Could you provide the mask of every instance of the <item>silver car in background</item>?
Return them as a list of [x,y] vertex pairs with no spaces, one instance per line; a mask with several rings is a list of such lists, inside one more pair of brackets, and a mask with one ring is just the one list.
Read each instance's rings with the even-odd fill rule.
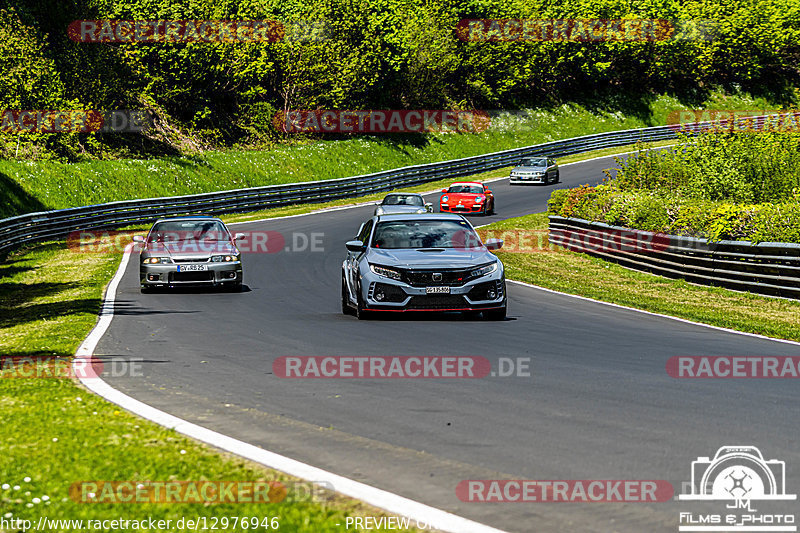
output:
[[546,185],[552,182],[557,184],[560,180],[558,164],[551,158],[547,157],[532,157],[521,160],[519,165],[512,169],[510,175],[509,184],[541,183]]
[[151,289],[187,285],[223,286],[235,291],[241,290],[243,273],[240,252],[235,243],[243,234],[232,236],[225,224],[218,218],[194,216],[158,219],[152,226],[146,238],[139,236],[134,237],[134,241],[143,243],[140,255],[140,282],[142,293]]
[[411,213],[420,214],[433,211],[433,204],[425,202],[424,198],[421,194],[413,193],[391,193],[386,196],[381,203],[378,204],[374,211],[374,215],[394,214],[403,213]]
[[346,244],[347,256],[342,265],[341,296],[342,312],[362,319],[374,311],[458,311],[470,313],[482,312],[486,319],[501,320],[506,317],[507,299],[503,264],[491,251],[502,247],[502,240],[490,239],[484,244],[464,216],[453,214],[414,214],[410,215],[383,215],[373,217],[362,225],[357,236]]

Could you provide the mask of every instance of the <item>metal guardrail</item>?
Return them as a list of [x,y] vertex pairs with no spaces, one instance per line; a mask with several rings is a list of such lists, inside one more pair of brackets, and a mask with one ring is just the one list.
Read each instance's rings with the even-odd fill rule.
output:
[[720,286],[762,294],[800,299],[800,244],[768,242],[756,244],[745,241],[728,241],[710,242],[705,239],[652,233],[574,218],[549,216],[549,239],[551,244],[616,262],[627,267],[674,278],[682,278],[699,284]]
[[[369,194],[446,178],[470,175],[514,165],[522,158],[539,155],[559,156],[631,144],[641,141],[650,142],[676,138],[677,126],[656,127],[601,133],[444,162],[412,166],[348,178],[241,189],[191,195],[123,201],[43,212],[26,214],[0,220],[0,254],[26,243],[63,238],[73,231],[121,227],[138,223],[151,222],[160,217],[196,214],[216,214],[250,211],[293,204],[320,202]],[[682,126],[685,133],[694,134],[708,128],[709,122]],[[763,124],[767,117],[750,117],[757,124]]]

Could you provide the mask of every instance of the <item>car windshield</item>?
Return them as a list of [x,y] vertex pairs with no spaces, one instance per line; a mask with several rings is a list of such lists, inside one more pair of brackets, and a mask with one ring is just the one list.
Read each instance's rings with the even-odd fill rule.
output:
[[166,221],[155,224],[148,236],[148,242],[172,242],[198,240],[207,241],[223,241],[230,240],[230,235],[226,228],[220,221],[212,220],[181,220],[177,221]]
[[383,199],[382,205],[397,205],[420,206],[424,205],[423,199],[419,196],[415,195],[388,195]]
[[451,185],[447,192],[452,193],[458,193],[477,194],[481,194],[484,192],[482,186],[478,185]]
[[377,223],[372,242],[372,247],[383,249],[414,249],[437,248],[465,248],[469,249],[481,246],[480,239],[470,225],[466,221],[448,220],[402,220],[400,221],[386,221]]
[[546,158],[532,158],[530,159],[526,159],[522,160],[520,166],[541,167],[548,167]]

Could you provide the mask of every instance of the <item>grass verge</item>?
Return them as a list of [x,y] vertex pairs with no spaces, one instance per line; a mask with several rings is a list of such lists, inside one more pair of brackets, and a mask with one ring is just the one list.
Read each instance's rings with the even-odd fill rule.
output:
[[[191,156],[95,161],[68,164],[54,161],[32,161],[0,160],[0,196],[9,200],[0,204],[0,219],[26,212],[95,204],[120,200],[181,195],[249,187],[347,177],[417,164],[443,161],[595,133],[664,124],[670,111],[685,109],[686,105],[672,97],[662,96],[653,101],[649,108],[628,114],[587,109],[576,105],[567,105],[545,110],[530,110],[519,114],[509,113],[494,119],[489,130],[478,134],[450,134],[361,136],[315,141],[298,141],[266,151],[210,151]],[[765,109],[771,107],[767,101],[746,96],[728,96],[715,93],[704,105],[713,109]]]
[[[629,269],[601,259],[555,247],[532,253],[497,252],[505,265],[508,278],[563,292],[722,327],[779,338],[800,341],[800,302],[733,291],[722,288],[693,285],[683,280],[675,280]],[[533,231],[537,233],[546,232],[548,225],[547,213],[539,213],[494,223],[483,228],[495,232]]]
[[[172,521],[172,525],[159,531],[185,531],[177,526],[178,519],[205,517],[209,525],[214,518],[233,517],[278,518],[280,532],[341,532],[346,516],[385,516],[382,512],[359,502],[329,493],[313,499],[306,497],[306,484],[280,473],[218,451],[135,416],[91,394],[70,379],[20,377],[20,358],[12,365],[12,357],[22,358],[46,356],[68,361],[96,321],[104,289],[120,261],[120,254],[77,254],[65,248],[64,243],[45,243],[13,254],[0,267],[0,354],[0,408],[3,413],[3,433],[0,439],[0,516],[8,525],[10,520],[23,519],[37,524],[41,516],[54,520],[156,519]],[[217,480],[222,481],[279,481],[289,489],[289,496],[281,503],[193,504],[84,504],[70,500],[69,489],[73,483],[92,480],[123,481]],[[83,527],[48,522],[46,531],[90,531],[84,521]],[[253,530],[239,526],[226,528],[231,531]],[[23,531],[23,526],[4,528],[8,531]],[[102,527],[106,531],[126,528]],[[149,530],[143,526],[131,530]]]

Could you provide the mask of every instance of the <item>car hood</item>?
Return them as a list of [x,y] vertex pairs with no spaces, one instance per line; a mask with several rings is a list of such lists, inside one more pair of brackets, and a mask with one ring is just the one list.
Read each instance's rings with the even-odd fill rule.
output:
[[426,208],[423,206],[397,205],[388,205],[384,206],[379,206],[383,211],[384,214],[405,213],[415,213],[420,210],[424,210]]
[[394,266],[402,268],[440,268],[445,269],[466,268],[498,260],[496,256],[484,248],[476,250],[452,249],[436,249],[441,251],[420,251],[413,249],[370,249],[367,256],[368,262],[387,266]]
[[537,172],[535,171],[541,172],[545,171],[548,167],[542,166],[518,166],[513,169],[513,171],[514,171]]
[[181,241],[177,242],[149,242],[143,252],[143,254],[154,256],[161,255],[172,257],[190,258],[195,257],[207,257],[213,254],[218,255],[220,254],[225,255],[238,253],[238,249],[229,241],[213,241],[209,242],[191,241]]

